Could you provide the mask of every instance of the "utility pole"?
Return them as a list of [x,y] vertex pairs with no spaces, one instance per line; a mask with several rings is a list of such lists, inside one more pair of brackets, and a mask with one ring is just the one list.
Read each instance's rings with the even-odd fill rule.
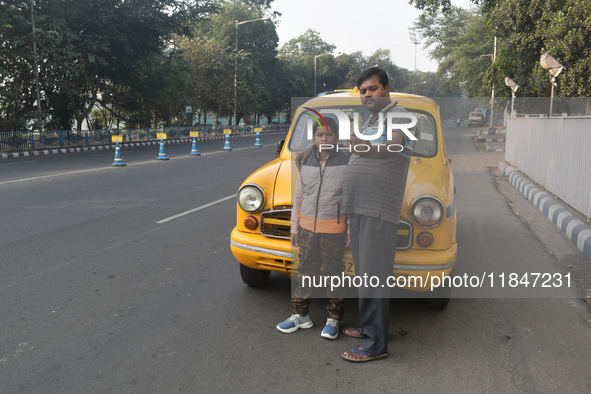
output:
[[416,73],[417,69],[416,63],[417,61],[417,46],[421,43],[416,36],[416,34],[414,30],[410,28],[409,29],[409,34],[411,42],[415,45],[414,64],[414,70]]
[[244,24],[257,21],[265,21],[263,22],[271,21],[271,17],[265,17],[249,20],[241,21],[235,20],[235,55],[234,80],[234,122],[236,126],[236,132],[238,131],[237,112],[237,78],[238,60],[237,56],[238,50],[238,26]]
[[43,131],[42,116],[40,97],[39,82],[38,63],[38,59],[36,41],[35,27],[34,10],[34,5],[33,0],[29,0],[31,14],[32,32],[33,44],[34,66],[34,70],[36,93],[36,97],[38,113],[38,125],[39,131]]
[[[491,118],[490,127],[493,128],[494,126],[494,122],[493,124],[494,118],[494,109],[495,91],[495,87],[494,74],[493,76],[493,81],[491,99]],[[497,44],[497,38],[495,35],[494,40],[494,47],[492,61],[493,67],[496,60]]]

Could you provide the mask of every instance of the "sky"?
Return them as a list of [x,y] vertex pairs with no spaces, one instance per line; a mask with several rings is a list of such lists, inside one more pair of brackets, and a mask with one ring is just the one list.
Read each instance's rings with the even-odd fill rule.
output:
[[[365,56],[369,56],[377,49],[390,49],[393,63],[400,67],[411,70],[415,69],[415,46],[411,41],[408,30],[421,13],[405,0],[373,0],[369,1],[349,0],[274,0],[271,4],[272,10],[282,13],[276,26],[281,46],[286,42],[303,34],[308,29],[316,30],[324,41],[337,46],[335,52],[348,53],[362,51]],[[428,58],[428,52],[420,43],[416,48],[416,68],[420,71],[437,71],[437,62]],[[466,8],[472,4],[468,0],[452,0],[452,4]]]

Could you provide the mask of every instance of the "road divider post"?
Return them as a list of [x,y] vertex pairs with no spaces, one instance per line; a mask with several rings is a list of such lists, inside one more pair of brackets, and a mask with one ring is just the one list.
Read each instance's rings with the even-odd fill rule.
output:
[[199,132],[190,132],[190,136],[193,137],[191,150],[190,155],[199,156],[200,154],[199,150],[198,152],[196,137],[200,136],[199,135]]
[[223,149],[225,151],[231,151],[230,139],[230,135],[232,132],[232,130],[230,129],[224,129],[225,141],[225,143]]
[[170,159],[166,156],[164,140],[166,139],[166,133],[157,133],[157,139],[160,139],[159,156],[155,159],[160,160],[168,160]]
[[118,143],[123,141],[123,136],[119,135],[120,136],[113,136],[111,137],[112,141],[116,143],[114,159],[114,161],[111,166],[126,166],[126,164],[123,160],[121,154],[121,150],[119,145],[120,144]]
[[262,128],[255,128],[255,136],[256,134],[255,142],[254,146],[257,147],[262,147],[261,139],[260,138],[260,134],[262,130]]

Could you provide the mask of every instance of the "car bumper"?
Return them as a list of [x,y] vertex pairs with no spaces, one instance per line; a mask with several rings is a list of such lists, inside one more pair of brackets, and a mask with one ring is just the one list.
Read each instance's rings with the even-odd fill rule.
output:
[[[453,243],[447,250],[429,250],[409,249],[397,251],[393,272],[393,276],[406,278],[406,285],[398,287],[420,291],[426,291],[431,290],[432,284],[438,282],[434,277],[448,276],[454,267],[457,256],[457,244]],[[235,228],[231,234],[231,250],[236,259],[241,263],[251,268],[263,270],[284,272],[291,274],[294,256],[290,243],[286,240],[267,237],[257,234],[240,232]],[[347,250],[343,257],[346,266],[352,267],[354,264],[346,264],[352,261],[351,250]],[[401,279],[398,283],[403,284],[405,280]],[[348,272],[350,274],[354,274],[353,270]]]

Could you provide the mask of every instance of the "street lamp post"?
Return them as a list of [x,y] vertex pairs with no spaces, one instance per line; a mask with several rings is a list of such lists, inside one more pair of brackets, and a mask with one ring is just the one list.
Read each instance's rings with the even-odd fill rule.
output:
[[416,65],[417,57],[417,46],[421,43],[416,36],[416,32],[413,29],[409,28],[409,34],[411,42],[413,43],[415,47],[414,62],[414,70],[416,73],[417,69]]
[[553,103],[554,87],[556,79],[561,72],[566,68],[561,64],[553,57],[547,53],[545,53],[541,56],[540,63],[544,69],[548,70],[551,75],[551,92],[550,111],[549,116],[552,117],[553,107]]
[[514,108],[514,106],[515,94],[519,87],[520,86],[511,79],[512,78],[506,77],[505,78],[505,84],[512,89],[512,98],[511,113],[511,117],[515,117]]
[[269,17],[265,17],[263,18],[259,18],[250,20],[242,21],[235,20],[235,32],[236,30],[235,39],[235,52],[236,50],[234,77],[234,122],[236,126],[236,132],[238,127],[237,120],[237,66],[238,62],[237,58],[238,46],[238,26],[246,23],[258,21],[262,21],[266,22],[272,19]]
[[[491,95],[490,105],[491,103],[491,108],[490,127],[494,127],[493,120],[494,122],[494,112],[495,90],[495,83],[493,78],[492,90]],[[491,56],[493,66],[496,60],[497,44],[497,38],[495,35],[494,40],[494,47],[493,54],[486,54],[478,56],[481,57]],[[475,60],[475,61],[479,58],[473,60]]]
[[[316,74],[317,76],[317,61],[316,59],[321,56],[330,55],[330,53],[323,53],[325,54],[314,55],[314,97],[316,97],[317,91]],[[335,52],[334,55],[338,55],[341,53],[339,52]]]

